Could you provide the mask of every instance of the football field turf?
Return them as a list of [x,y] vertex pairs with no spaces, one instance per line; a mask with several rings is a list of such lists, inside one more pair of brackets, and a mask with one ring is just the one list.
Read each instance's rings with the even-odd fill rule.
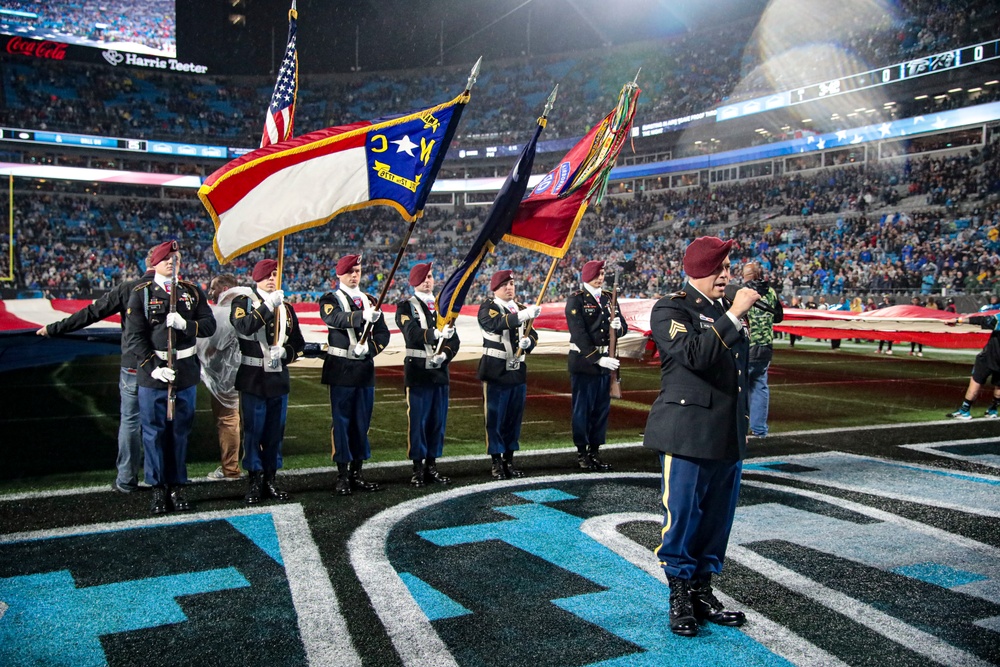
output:
[[[770,422],[772,433],[814,429],[939,420],[959,403],[971,368],[972,353],[928,350],[925,357],[871,355],[872,344],[848,344],[837,353],[817,343],[800,342],[794,350],[779,342],[770,372],[771,395]],[[106,480],[115,458],[118,421],[118,357],[86,357],[55,366],[17,370],[2,374],[0,401],[4,407],[2,455],[6,463],[0,471],[0,492],[97,483]],[[529,358],[528,394],[520,444],[524,450],[564,447],[571,451],[569,380],[564,357],[539,355]],[[292,386],[283,452],[285,469],[331,466],[330,455],[328,388],[319,382],[320,368],[292,367]],[[476,361],[453,363],[445,456],[485,455],[482,384],[475,377]],[[625,360],[622,367],[623,399],[613,402],[609,423],[608,444],[641,441],[646,417],[660,387],[658,360]],[[373,462],[406,460],[406,406],[401,367],[379,368],[370,438]],[[217,466],[217,442],[206,388],[200,386],[195,427],[189,444],[189,473],[192,478],[203,477]]]

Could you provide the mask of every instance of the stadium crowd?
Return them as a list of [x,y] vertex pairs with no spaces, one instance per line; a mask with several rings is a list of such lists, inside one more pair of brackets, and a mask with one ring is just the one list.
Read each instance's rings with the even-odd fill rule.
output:
[[[649,298],[676,290],[683,280],[678,259],[690,237],[710,232],[736,238],[740,246],[733,258],[759,260],[786,301],[793,295],[853,295],[891,290],[925,293],[1000,293],[1000,156],[993,141],[983,149],[950,155],[793,173],[717,186],[608,197],[584,217],[568,255],[559,264],[545,298],[559,300],[576,286],[581,266],[590,257],[605,257],[620,270],[622,296]],[[139,273],[139,261],[149,244],[177,237],[184,245],[184,275],[203,284],[222,271],[212,251],[213,226],[194,195],[168,200],[143,197],[143,188],[118,185],[102,196],[74,194],[67,184],[62,189],[16,196],[16,283],[19,288],[58,297],[91,295]],[[283,288],[299,300],[313,300],[335,283],[333,264],[343,253],[364,249],[365,284],[380,291],[407,225],[391,210],[378,207],[342,215],[329,224],[287,237]],[[402,266],[431,259],[439,282],[457,266],[487,213],[487,207],[429,208],[415,230]],[[486,275],[498,268],[513,268],[522,279],[521,295],[536,297],[552,259],[503,242],[481,271]],[[254,251],[235,260],[224,270],[245,274],[263,254]],[[390,303],[405,292],[405,280],[397,280],[387,294]],[[483,285],[470,293],[470,301],[487,294]]]
[[[797,62],[817,63],[803,71],[800,67],[768,68],[767,35],[748,20],[652,42],[488,64],[482,74],[454,145],[458,147],[524,140],[554,83],[560,83],[560,96],[545,138],[580,136],[610,109],[621,86],[643,69],[639,81],[644,90],[636,121],[638,125],[708,111],[724,104],[841,75],[837,59],[797,58]],[[274,85],[269,76],[243,83],[220,78],[182,76],[136,70],[125,73],[97,66],[18,59],[5,55],[0,61],[5,96],[0,122],[17,127],[117,136],[253,146],[259,141],[262,113]],[[462,67],[302,77],[295,123],[299,133],[433,105],[459,91],[468,71]],[[842,27],[842,45],[849,52],[862,54],[850,69],[857,72],[973,43],[996,34],[1000,11],[994,3],[978,0],[947,3],[907,0],[899,3],[895,19]],[[875,109],[869,121],[893,120],[899,108]],[[941,108],[957,100],[925,100],[920,108]],[[977,102],[995,98],[995,91],[985,91]],[[784,78],[775,78],[773,69],[780,69]]]

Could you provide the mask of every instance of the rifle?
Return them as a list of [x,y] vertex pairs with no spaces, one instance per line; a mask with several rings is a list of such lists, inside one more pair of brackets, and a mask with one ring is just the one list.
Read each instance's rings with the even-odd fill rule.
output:
[[[180,261],[179,244],[174,240],[172,247],[173,260],[169,310],[170,313],[176,313],[179,267]],[[166,417],[167,421],[173,421],[175,411],[176,395],[176,390],[172,381],[168,385]],[[174,362],[175,331],[172,327],[168,327],[167,356],[167,368],[173,370]]]
[[[620,369],[616,369],[611,374],[611,380],[609,389],[611,398],[618,399],[622,398]],[[613,327],[609,327],[609,339],[608,356],[615,359],[617,355],[617,331]],[[614,319],[617,315],[618,275],[616,271],[612,292],[612,297],[610,307],[611,318]]]

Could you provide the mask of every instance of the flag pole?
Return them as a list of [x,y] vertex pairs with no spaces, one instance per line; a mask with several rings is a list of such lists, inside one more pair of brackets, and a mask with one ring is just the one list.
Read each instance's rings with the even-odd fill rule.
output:
[[[283,260],[285,252],[284,235],[278,238],[275,290],[281,290],[283,271]],[[292,113],[290,114],[289,121],[286,127],[286,137],[279,137],[279,141],[290,138],[294,120],[294,111],[296,107],[298,71],[296,65],[295,78],[295,85],[293,91]],[[280,315],[276,312],[276,322],[274,334],[273,345],[279,345],[281,336]],[[297,0],[292,0],[288,15],[289,24],[298,18],[297,7]],[[268,144],[266,130],[261,141],[261,148]],[[289,48],[286,44],[286,54]]]
[[[553,257],[550,267],[544,282],[535,303],[536,306],[541,306],[545,293],[560,259],[557,257]],[[534,320],[532,319],[526,324],[524,335],[528,336],[532,330]],[[524,356],[525,351],[522,349],[518,351],[517,357]]]
[[[405,235],[401,243],[391,270],[385,281],[373,310],[380,310],[406,250],[416,223],[423,214],[422,210],[415,214],[409,224]],[[480,73],[482,58],[481,55],[474,65],[468,78],[466,88],[463,94],[468,96]],[[374,323],[368,322],[358,343],[359,346],[366,345],[372,333]]]
[[[554,257],[542,287],[536,300],[536,305],[541,306],[546,291],[559,261],[559,257]],[[558,85],[557,83],[546,102],[542,116],[538,119],[538,123],[544,127],[547,123],[547,116],[553,107],[558,93]],[[530,320],[525,328],[525,334],[526,336],[531,332],[534,320]],[[525,350],[519,350],[518,356],[522,356]]]

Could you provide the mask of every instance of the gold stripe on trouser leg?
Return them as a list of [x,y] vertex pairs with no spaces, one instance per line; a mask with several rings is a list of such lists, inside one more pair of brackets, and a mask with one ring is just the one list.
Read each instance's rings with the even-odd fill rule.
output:
[[487,453],[489,456],[488,423],[488,398],[487,391],[488,383],[482,382],[484,402],[483,404],[484,410],[484,435]]
[[663,466],[663,489],[662,502],[665,513],[665,520],[664,525],[661,531],[661,541],[672,525],[672,517],[668,506],[669,494],[669,478],[672,461],[672,456],[664,453]]
[[411,415],[410,392],[410,387],[405,387],[405,394],[407,409],[406,408],[407,422],[407,458],[410,458],[411,447],[410,434],[412,429],[411,424]]
[[335,458],[336,454],[336,444],[334,436],[334,430],[331,426],[330,432],[331,448],[332,454],[332,458]]

